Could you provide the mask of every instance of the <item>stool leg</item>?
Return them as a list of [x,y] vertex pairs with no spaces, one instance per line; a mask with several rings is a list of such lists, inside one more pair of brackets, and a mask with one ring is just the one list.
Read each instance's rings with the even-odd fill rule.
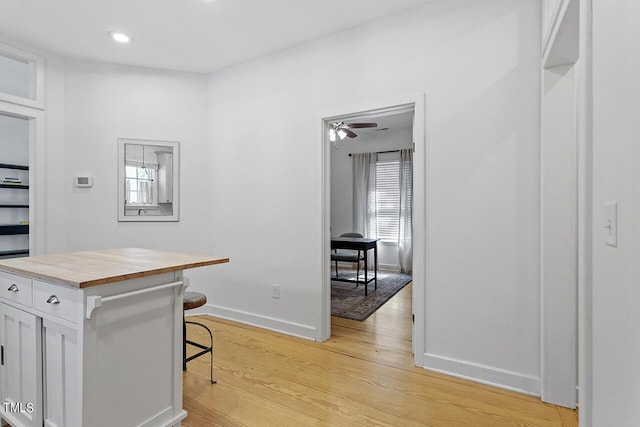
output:
[[211,341],[210,360],[210,379],[212,384],[218,383],[216,382],[218,381],[213,378],[213,336],[211,333]]
[[213,377],[213,334],[211,330],[205,325],[201,323],[192,321],[184,321],[186,329],[186,324],[190,324],[198,326],[204,329],[209,334],[210,338],[210,346],[208,347],[202,344],[189,340],[185,340],[185,348],[187,343],[188,344],[196,347],[201,349],[201,351],[187,358],[186,356],[184,359],[184,365],[186,366],[187,362],[194,359],[204,355],[207,353],[210,353],[210,380],[212,384],[218,383]]
[[186,325],[184,313],[183,311],[183,343],[182,341],[183,347],[183,371],[187,371],[187,366],[186,357],[187,359],[186,350],[187,345],[186,341],[187,339],[186,332]]

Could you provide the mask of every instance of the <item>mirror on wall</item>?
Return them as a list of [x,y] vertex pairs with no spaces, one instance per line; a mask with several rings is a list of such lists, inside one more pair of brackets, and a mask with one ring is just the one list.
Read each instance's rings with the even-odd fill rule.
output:
[[132,139],[119,138],[118,183],[118,221],[179,221],[179,142]]

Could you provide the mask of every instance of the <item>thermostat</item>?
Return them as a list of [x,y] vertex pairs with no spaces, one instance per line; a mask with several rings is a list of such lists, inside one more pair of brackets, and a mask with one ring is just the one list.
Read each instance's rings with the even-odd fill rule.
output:
[[74,179],[75,186],[78,187],[92,187],[93,185],[93,177],[91,176],[76,176]]

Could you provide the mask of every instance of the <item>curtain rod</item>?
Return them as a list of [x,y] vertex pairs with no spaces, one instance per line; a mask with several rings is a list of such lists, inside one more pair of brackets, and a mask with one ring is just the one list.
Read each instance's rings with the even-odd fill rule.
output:
[[[386,151],[373,152],[376,154],[382,154],[387,153],[400,152],[401,150],[402,149],[398,149],[394,150],[390,150]],[[363,154],[361,153],[349,153],[348,156],[350,157],[354,154]]]

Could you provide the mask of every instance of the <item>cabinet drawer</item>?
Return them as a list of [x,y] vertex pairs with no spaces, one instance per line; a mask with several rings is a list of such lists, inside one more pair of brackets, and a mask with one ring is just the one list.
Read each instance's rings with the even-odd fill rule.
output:
[[31,308],[33,303],[32,296],[32,280],[29,278],[5,272],[0,272],[0,298],[27,306]]
[[55,285],[35,280],[33,285],[34,303],[34,308],[38,310],[73,322],[77,322],[78,314],[80,307],[80,290],[63,286]]

